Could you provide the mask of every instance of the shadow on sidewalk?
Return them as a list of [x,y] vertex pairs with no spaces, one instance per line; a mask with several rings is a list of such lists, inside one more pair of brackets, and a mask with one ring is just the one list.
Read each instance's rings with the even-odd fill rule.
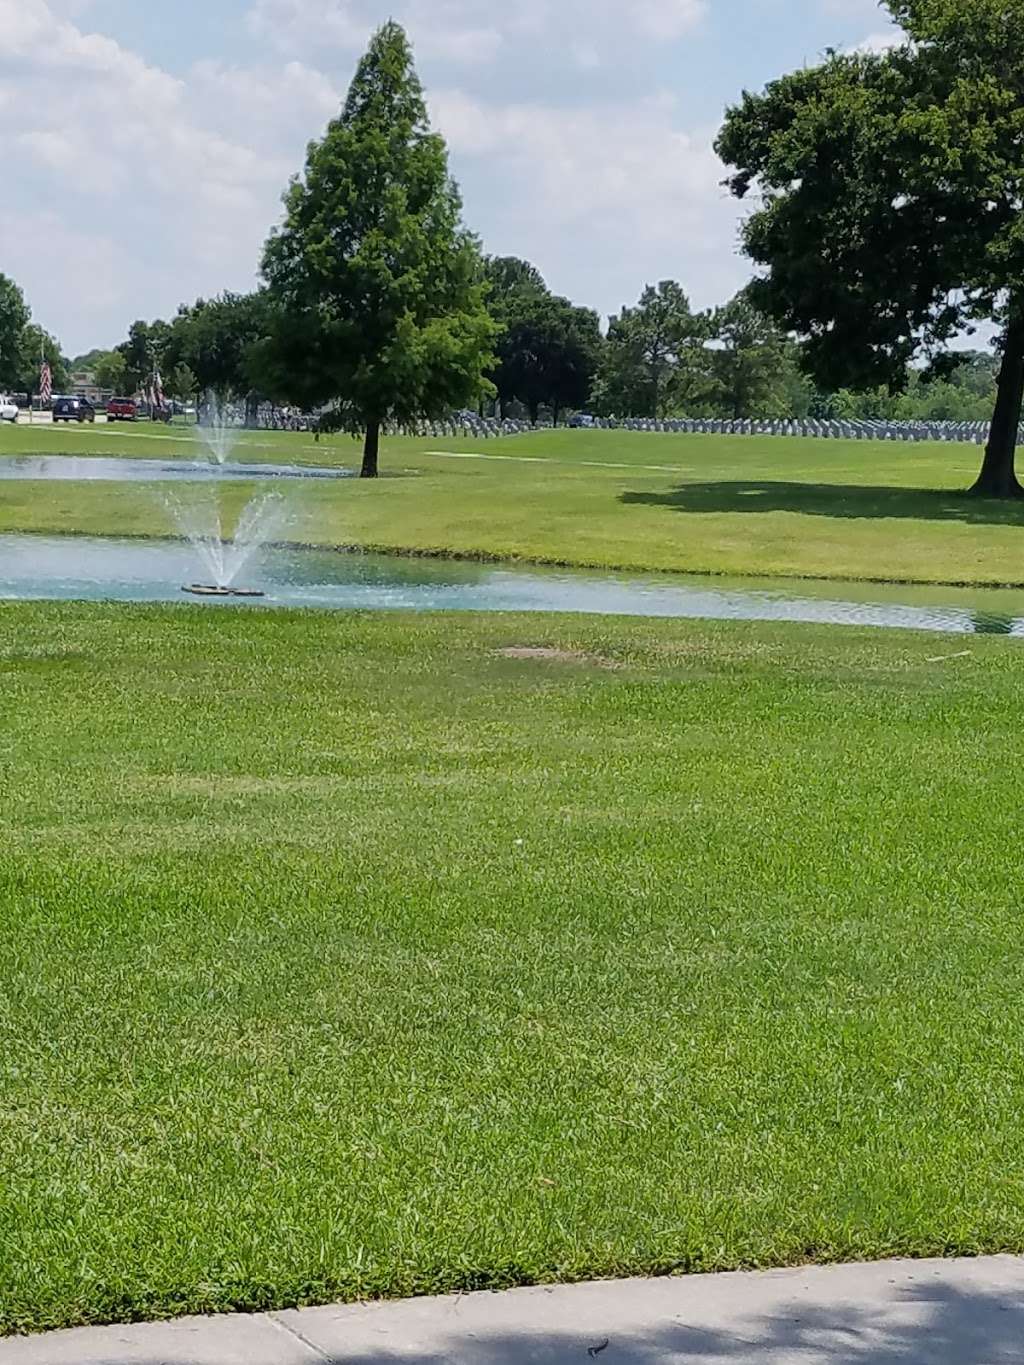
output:
[[637,1333],[606,1337],[597,1322],[591,1341],[568,1336],[541,1341],[515,1335],[463,1337],[454,1332],[442,1345],[418,1356],[386,1350],[328,1356],[331,1365],[383,1365],[414,1360],[427,1365],[575,1365],[593,1359],[604,1365],[791,1365],[828,1361],[830,1365],[997,1365],[1024,1361],[1024,1298],[956,1290],[945,1284],[915,1286],[900,1295],[895,1307],[889,1304],[879,1317],[861,1309],[826,1310],[814,1305],[802,1311],[798,1302],[781,1315],[737,1317],[730,1331],[703,1330],[680,1323],[650,1336]]

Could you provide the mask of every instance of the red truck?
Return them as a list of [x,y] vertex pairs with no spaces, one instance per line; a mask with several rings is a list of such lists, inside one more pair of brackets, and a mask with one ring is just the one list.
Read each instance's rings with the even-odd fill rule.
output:
[[107,403],[106,412],[108,422],[122,421],[136,421],[138,416],[137,404],[133,399],[122,397],[114,397]]

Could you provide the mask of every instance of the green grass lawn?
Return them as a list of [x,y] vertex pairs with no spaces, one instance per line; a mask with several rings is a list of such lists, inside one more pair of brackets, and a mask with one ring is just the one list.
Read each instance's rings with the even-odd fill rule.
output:
[[[0,1328],[8,1329],[595,1275],[926,1253],[1024,1250],[1024,989],[1018,864],[1023,654],[1008,642],[877,632],[573,618],[395,616],[12,604],[0,608]],[[568,657],[509,659],[503,649],[560,649]]]
[[[963,497],[978,468],[980,452],[970,445],[561,431],[486,442],[396,439],[385,443],[383,469],[392,476],[375,483],[317,483],[303,491],[294,537],[310,542],[634,569],[976,584],[1024,584],[1024,506]],[[151,490],[96,484],[0,484],[0,529],[166,534],[169,522]],[[0,431],[0,453],[106,453],[163,457],[195,454],[190,434],[102,426],[84,430],[17,427]],[[254,433],[239,439],[238,454],[248,460],[354,464],[359,448],[345,437],[314,444],[309,435]],[[235,506],[251,489],[236,487],[224,495]]]

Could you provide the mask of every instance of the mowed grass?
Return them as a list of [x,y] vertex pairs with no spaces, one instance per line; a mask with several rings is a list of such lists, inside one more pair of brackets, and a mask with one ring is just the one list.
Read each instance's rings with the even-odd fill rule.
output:
[[[389,476],[376,483],[313,483],[300,492],[291,537],[311,543],[643,570],[975,584],[1024,584],[1024,505],[967,498],[964,493],[977,472],[981,454],[976,446],[559,430],[491,441],[393,439],[384,443],[383,468]],[[135,485],[0,483],[0,529],[167,535],[170,523],[153,490]],[[91,429],[8,428],[0,432],[0,453],[105,453],[154,457],[195,456],[192,434],[102,426]],[[340,436],[315,444],[308,434],[242,434],[236,450],[247,461],[357,465],[358,445]],[[247,484],[224,491],[229,516],[253,490]]]
[[[594,1276],[909,1254],[1024,1250],[1024,988],[1018,864],[1023,654],[1008,641],[955,642],[917,634],[574,618],[314,614],[17,603],[0,608],[0,979],[0,1325],[4,1330]],[[554,657],[507,658],[507,648],[556,650]]]

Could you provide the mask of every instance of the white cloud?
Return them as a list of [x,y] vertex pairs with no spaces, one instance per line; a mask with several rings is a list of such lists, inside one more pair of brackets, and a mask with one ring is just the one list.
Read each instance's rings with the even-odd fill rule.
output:
[[[691,29],[704,13],[704,7],[700,0],[634,0],[634,20],[641,29],[655,38],[669,40],[676,39]],[[617,12],[620,17],[622,12],[620,7]]]
[[267,148],[287,145],[300,151],[312,135],[316,135],[339,110],[345,91],[316,69],[294,59],[270,70],[238,66],[210,58],[197,61],[189,72],[190,102],[206,123],[217,126],[241,144]]
[[904,40],[906,35],[900,30],[893,28],[886,31],[872,34],[858,44],[854,50],[859,52],[880,54],[899,46]]
[[389,16],[401,20],[408,28],[418,53],[425,58],[476,64],[492,60],[514,48],[528,59],[530,41],[554,50],[577,47],[583,34],[588,52],[616,53],[637,38],[671,42],[695,27],[705,12],[707,0],[630,0],[628,8],[619,0],[520,0],[513,4],[496,4],[494,0],[398,0],[386,6],[375,0],[254,0],[246,20],[250,33],[288,53],[307,53],[331,46],[351,52],[363,48],[371,31]]
[[22,283],[41,323],[66,330],[66,343],[74,349],[119,337],[131,316],[169,312],[197,293],[250,284],[264,237],[311,128],[308,120],[287,148],[281,136],[265,137],[281,107],[322,125],[327,104],[326,80],[292,63],[268,81],[208,65],[187,81],[168,74],[108,37],[84,32],[44,0],[0,0],[0,24],[7,66],[4,101],[0,102],[0,140],[15,155],[22,222],[33,230],[18,230],[8,210],[2,268]]
[[280,49],[290,51],[336,46],[348,49],[361,46],[366,38],[367,25],[358,14],[352,0],[256,0],[246,18],[247,29],[258,39],[272,43]]
[[[483,232],[490,249],[528,256],[542,268],[553,287],[608,311],[635,300],[645,282],[675,274],[693,289],[698,304],[712,304],[739,287],[749,272],[733,253],[740,208],[721,186],[726,171],[712,149],[713,131],[676,128],[674,101],[666,97],[572,109],[532,104],[491,106],[455,90],[436,93],[431,100],[433,120],[448,140],[455,159],[474,184],[476,165],[500,167],[500,184],[488,186],[487,203],[467,197],[468,218]],[[582,239],[588,244],[585,255],[578,250]]]
[[[108,36],[85,31],[89,0],[0,0],[6,76],[0,92],[0,138],[19,169],[11,197],[0,211],[1,268],[23,283],[39,322],[59,331],[69,351],[118,340],[133,317],[167,315],[196,295],[252,286],[267,231],[280,212],[280,193],[342,98],[353,58],[337,49],[364,42],[368,0],[255,0],[252,26],[276,22],[273,44],[264,36],[260,67],[204,55],[180,74],[171,74]],[[734,254],[736,207],[719,185],[723,172],[711,149],[711,132],[680,128],[673,100],[604,96],[592,105],[502,100],[484,81],[480,99],[466,93],[467,62],[486,72],[495,55],[514,73],[535,49],[567,66],[592,67],[608,60],[614,41],[656,43],[682,32],[699,17],[703,0],[639,0],[625,25],[618,0],[529,0],[501,9],[490,0],[397,0],[445,78],[431,103],[438,122],[451,141],[454,171],[464,186],[467,220],[493,250],[530,256],[547,272],[552,286],[606,312],[634,299],[645,281],[673,274],[692,284],[701,304],[724,297],[747,273]],[[336,46],[333,70],[326,67],[328,40]],[[304,34],[310,56],[294,41]]]
[[888,16],[880,0],[821,0],[823,13],[840,18],[847,30],[866,32],[870,35],[851,49],[857,52],[879,53],[887,51],[904,40],[905,35],[896,25],[887,22]]
[[[3,243],[5,257],[2,268],[23,284],[30,284],[28,291],[36,320],[52,331],[68,313],[68,285],[73,281],[73,307],[82,329],[73,350],[90,348],[87,319],[110,315],[127,319],[142,311],[130,272],[126,270],[122,248],[109,234],[78,226],[55,208],[27,212],[0,207],[0,239]],[[30,283],[25,269],[19,268],[19,262],[27,265],[34,259],[41,260],[41,267]],[[110,333],[109,342],[121,339],[117,332]]]

